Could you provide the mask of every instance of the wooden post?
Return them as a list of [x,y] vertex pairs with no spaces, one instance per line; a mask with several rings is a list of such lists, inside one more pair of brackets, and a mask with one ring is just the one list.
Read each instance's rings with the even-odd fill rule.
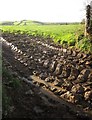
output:
[[85,27],[85,35],[86,37],[89,36],[87,37],[92,38],[92,0],[89,6],[88,4],[86,7],[86,14]]

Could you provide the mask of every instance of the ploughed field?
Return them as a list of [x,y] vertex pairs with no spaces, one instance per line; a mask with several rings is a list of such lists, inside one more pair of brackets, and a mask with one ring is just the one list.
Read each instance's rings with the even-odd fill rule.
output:
[[[3,44],[3,58],[7,60],[12,67],[13,71],[17,72],[19,76],[21,76],[22,80],[29,84],[32,84],[38,87],[39,89],[42,88],[41,90],[43,93],[47,95],[47,97],[48,105],[50,101],[52,105],[57,105],[62,103],[67,106],[77,115],[84,116],[84,118],[91,115],[92,117],[92,54],[90,53],[84,53],[77,49],[71,48],[73,49],[67,48],[63,48],[63,47],[59,45],[54,43],[50,38],[46,39],[43,40],[43,38],[24,35],[16,35],[12,33],[13,34],[4,34],[6,33],[2,34],[3,40],[2,38]],[[50,98],[52,101],[49,100],[49,96]],[[13,59],[12,57],[11,53],[12,55],[13,53]]]

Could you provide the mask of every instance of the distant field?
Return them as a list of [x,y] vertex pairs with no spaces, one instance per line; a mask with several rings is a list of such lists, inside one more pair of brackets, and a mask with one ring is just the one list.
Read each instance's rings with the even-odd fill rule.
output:
[[92,46],[91,48],[90,43],[87,42],[87,38],[84,38],[84,24],[67,24],[69,25],[50,24],[48,25],[37,22],[23,21],[21,22],[14,22],[14,24],[12,25],[1,25],[0,28],[1,28],[3,32],[8,32],[17,34],[21,33],[19,34],[25,34],[37,36],[41,36],[45,38],[48,37],[52,38],[55,42],[59,42],[61,44],[65,46],[67,44],[69,46],[75,46],[82,49],[83,50],[88,51],[92,51]]

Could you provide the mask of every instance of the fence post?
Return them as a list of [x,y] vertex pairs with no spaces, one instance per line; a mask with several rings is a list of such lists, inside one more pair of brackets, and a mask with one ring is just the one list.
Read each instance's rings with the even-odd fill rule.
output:
[[92,0],[89,6],[88,4],[86,7],[86,15],[85,28],[85,35],[86,37],[89,36],[87,37],[92,38]]

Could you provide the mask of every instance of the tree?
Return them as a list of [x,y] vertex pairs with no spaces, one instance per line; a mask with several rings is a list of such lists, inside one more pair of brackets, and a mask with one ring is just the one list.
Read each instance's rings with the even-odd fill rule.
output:
[[85,35],[86,37],[89,36],[87,37],[92,38],[92,2],[91,0],[90,5],[89,3],[86,7],[86,14],[85,27]]

